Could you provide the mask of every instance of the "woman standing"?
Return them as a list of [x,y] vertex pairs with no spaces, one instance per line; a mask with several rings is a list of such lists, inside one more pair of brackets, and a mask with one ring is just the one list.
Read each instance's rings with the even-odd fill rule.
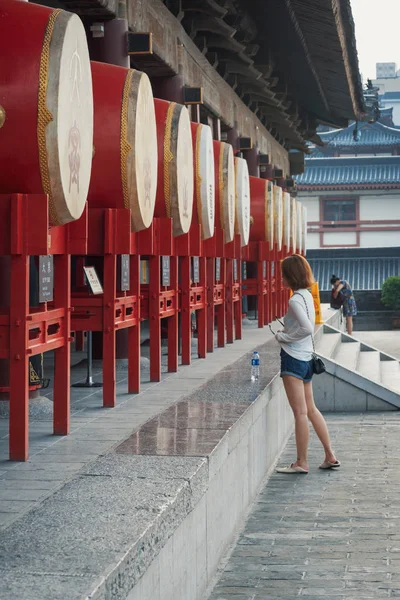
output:
[[327,469],[340,467],[340,463],[336,458],[332,449],[328,429],[324,418],[315,405],[313,396],[312,381],[313,372],[312,363],[313,346],[312,337],[314,331],[315,313],[313,299],[308,289],[314,282],[312,271],[306,259],[300,255],[292,255],[282,261],[281,266],[283,281],[286,288],[290,288],[293,294],[289,301],[288,312],[284,319],[284,330],[276,333],[276,338],[281,346],[281,375],[288,400],[293,412],[295,420],[295,432],[297,452],[297,460],[288,467],[278,468],[279,473],[308,473],[309,419],[324,449],[325,456],[320,468]]
[[353,292],[349,284],[346,280],[340,280],[340,278],[333,274],[330,281],[333,288],[333,297],[336,298],[338,297],[339,293],[343,296],[343,314],[346,319],[346,323],[347,333],[352,336],[353,328],[353,316],[357,316],[357,309],[356,302],[354,297]]

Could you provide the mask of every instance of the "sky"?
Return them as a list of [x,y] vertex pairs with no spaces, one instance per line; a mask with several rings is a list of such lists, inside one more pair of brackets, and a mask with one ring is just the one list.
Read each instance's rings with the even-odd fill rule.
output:
[[358,52],[361,72],[364,80],[377,77],[375,63],[380,62],[397,62],[397,68],[400,69],[400,0],[351,0],[353,14],[355,25]]

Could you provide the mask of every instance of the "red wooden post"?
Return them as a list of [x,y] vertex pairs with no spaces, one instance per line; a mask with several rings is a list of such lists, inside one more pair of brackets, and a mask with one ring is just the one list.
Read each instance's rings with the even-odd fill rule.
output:
[[[78,287],[84,287],[85,285],[84,269],[85,263],[85,257],[78,256],[76,259],[76,282],[75,282]],[[75,331],[75,351],[83,351],[84,347],[84,331]]]
[[160,255],[149,256],[149,322],[150,344],[150,380],[156,382],[161,380],[161,330],[160,307],[160,294],[161,290],[160,279]]
[[[173,315],[168,318],[168,372],[178,372],[178,256],[170,256],[170,287],[175,291],[174,302],[174,307],[175,309]],[[189,319],[190,317],[190,310],[189,312]]]
[[226,284],[225,288],[226,292],[225,300],[226,308],[226,339],[227,343],[233,343],[234,339],[234,334],[233,327],[234,329],[233,300],[233,262],[230,258],[226,260]]
[[116,403],[116,328],[115,324],[116,308],[116,290],[117,268],[117,260],[115,252],[116,220],[117,216],[115,210],[111,209],[106,209],[104,217],[105,238],[104,242],[103,277],[104,292],[103,295],[103,407],[114,407]]
[[257,264],[257,298],[258,320],[258,327],[263,329],[264,323],[264,297],[263,293],[264,287],[264,267],[262,257],[260,256],[261,252],[258,257]]
[[70,332],[71,310],[71,259],[69,254],[62,254],[54,256],[54,302],[55,308],[63,308],[65,312],[63,320],[64,336],[64,341],[63,345],[55,350],[54,361],[54,390],[53,413],[53,430],[55,435],[68,435],[70,431]]
[[181,310],[181,334],[182,346],[181,350],[182,356],[182,365],[191,365],[191,322],[190,299],[191,273],[190,256],[183,256],[180,258],[181,270]]
[[222,257],[220,260],[220,282],[219,282],[222,286],[222,302],[218,305],[216,310],[217,314],[217,335],[218,347],[225,347],[225,334],[226,322],[225,299],[226,273],[226,260]]
[[200,279],[200,285],[203,290],[205,307],[202,309],[197,311],[197,325],[198,347],[198,358],[206,358],[207,346],[207,312],[206,273],[206,263],[207,259],[204,257],[199,257]]
[[130,295],[134,295],[136,298],[137,324],[134,326],[128,328],[128,393],[139,393],[140,389],[140,303],[140,255],[130,255]]
[[265,325],[270,324],[272,320],[272,264],[271,264],[273,257],[270,246],[270,244],[268,241],[268,249],[267,256],[268,254],[267,267],[267,292],[265,298]]
[[116,301],[115,303],[117,270],[116,259],[116,254],[104,254],[104,282],[103,327],[103,407],[114,407],[116,404],[116,338],[115,323]]
[[[235,339],[242,339],[242,267],[241,260],[237,257],[237,270],[236,268],[237,276],[237,281],[239,296],[238,300],[235,303]],[[240,255],[240,247],[237,254]]]
[[[29,449],[29,409],[28,405],[29,399],[29,362],[27,349],[28,345],[29,287],[29,257],[22,254],[11,256],[10,295],[10,309],[9,313],[10,325],[10,338],[9,342],[10,354],[10,417],[9,424],[10,440],[9,444],[10,452],[10,460],[19,461],[27,461]],[[18,219],[12,219],[11,223],[18,231],[15,235],[23,234],[18,230],[22,222]]]
[[206,293],[207,315],[207,352],[210,353],[214,351],[214,332],[215,316],[214,293],[215,271],[215,258],[206,257]]

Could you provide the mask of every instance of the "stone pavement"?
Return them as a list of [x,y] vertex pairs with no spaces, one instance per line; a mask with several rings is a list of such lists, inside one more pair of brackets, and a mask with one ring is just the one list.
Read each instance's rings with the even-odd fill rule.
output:
[[[331,415],[327,418],[334,446],[343,465],[338,471],[322,471],[317,468],[323,456],[316,434],[311,436],[310,455],[310,471],[308,475],[286,475],[274,473],[260,494],[252,509],[247,522],[209,600],[293,600],[299,597],[311,600],[359,600],[400,597],[400,472],[398,467],[400,430],[400,413],[382,413],[378,414],[361,414]],[[293,436],[278,463],[286,465],[297,457]]]

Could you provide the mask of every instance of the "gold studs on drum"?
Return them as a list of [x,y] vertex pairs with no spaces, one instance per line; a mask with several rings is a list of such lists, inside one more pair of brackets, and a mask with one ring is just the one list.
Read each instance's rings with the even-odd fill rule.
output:
[[6,118],[6,112],[4,108],[0,105],[0,128],[2,128],[5,122]]

